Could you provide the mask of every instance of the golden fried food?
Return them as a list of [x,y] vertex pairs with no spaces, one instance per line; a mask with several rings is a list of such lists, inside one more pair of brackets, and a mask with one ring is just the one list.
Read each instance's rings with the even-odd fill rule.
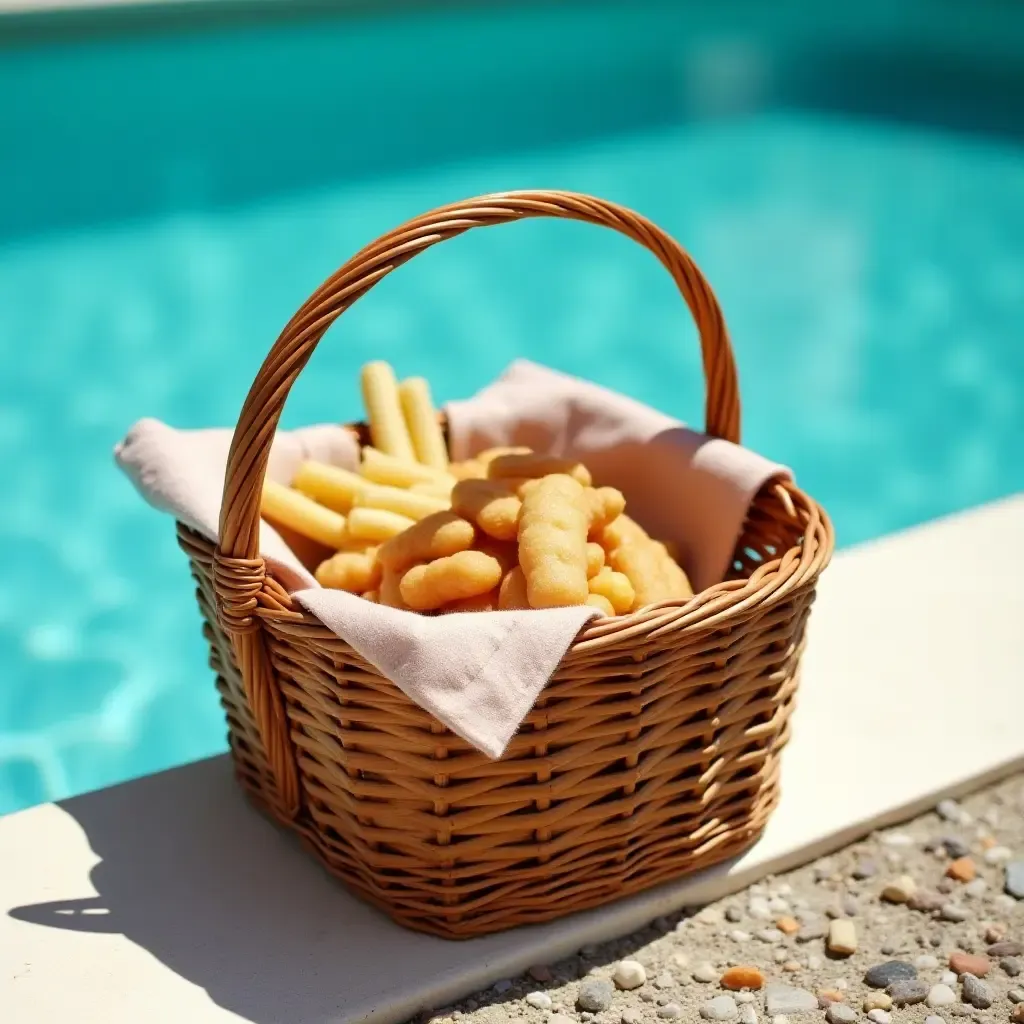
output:
[[585,495],[589,510],[590,520],[589,532],[591,536],[596,536],[609,524],[622,514],[625,508],[625,498],[619,490],[611,487],[586,488]]
[[383,544],[377,554],[383,566],[402,571],[417,562],[426,562],[451,555],[471,548],[475,538],[475,530],[472,524],[451,511],[442,511],[426,517]]
[[327,547],[338,549],[343,544],[347,535],[347,522],[344,516],[320,504],[298,491],[268,479],[264,481],[261,498],[261,515]]
[[500,563],[495,558],[478,551],[466,550],[410,568],[401,578],[400,591],[402,598],[412,610],[427,611],[438,609],[452,602],[479,596],[488,592],[497,586],[502,576]]
[[500,482],[480,479],[465,479],[456,484],[451,494],[452,510],[472,522],[484,533],[497,540],[509,541],[517,539],[519,514],[522,506],[521,500]]
[[499,456],[518,454],[516,455],[524,455],[533,453],[532,449],[525,447],[518,447],[500,446],[484,450],[477,454],[474,458],[477,462],[487,465]]
[[484,594],[452,602],[441,609],[442,613],[494,611],[498,606],[498,592],[493,589]]
[[400,585],[403,572],[387,566],[383,566],[381,582],[378,593],[378,604],[399,609],[409,610],[403,599],[400,590]]
[[406,426],[416,458],[420,463],[444,471],[448,465],[448,454],[440,422],[433,404],[428,383],[425,379],[417,377],[404,380],[399,386],[399,397]]
[[443,482],[454,486],[455,478],[451,475],[413,461],[406,461],[387,454],[373,447],[363,447],[361,464],[359,468],[360,475],[375,483],[404,488],[420,483],[436,484]]
[[[520,564],[524,573],[530,607],[539,608],[580,605],[585,603],[588,595],[587,574],[588,561],[586,548],[589,518],[582,485],[572,476],[552,473],[527,490],[523,499],[518,531]],[[500,456],[491,466],[505,458],[518,458],[518,456]]]
[[670,558],[664,545],[652,540],[643,528],[624,513],[607,526],[601,533],[601,539],[608,553],[608,562],[611,568],[626,575],[635,590],[633,610],[662,601],[686,599],[693,593],[682,569]]
[[516,566],[507,573],[502,581],[499,591],[499,600],[498,607],[502,610],[522,610],[530,607],[527,595],[526,580],[521,567]]
[[591,541],[586,544],[587,562],[587,573],[588,579],[592,578],[598,574],[604,566],[606,557],[604,549],[599,543]]
[[376,549],[371,549],[365,552],[354,552],[342,551],[321,563],[314,575],[320,586],[361,594],[375,589],[380,585],[382,570],[376,556]]
[[587,596],[586,605],[597,608],[607,617],[613,617],[616,613],[611,603],[602,595],[593,593]]
[[474,479],[485,479],[487,476],[487,467],[482,463],[474,459],[464,461],[450,464],[449,471],[457,480]]
[[570,476],[585,487],[591,485],[592,479],[586,467],[576,460],[553,456],[531,453],[511,453],[498,455],[487,464],[487,476],[494,480],[512,477],[539,478],[557,474]]
[[397,513],[375,508],[354,507],[348,516],[347,527],[349,533],[353,538],[376,542],[381,542],[391,539],[414,525],[415,520]]
[[598,595],[606,599],[612,607],[615,614],[624,614],[632,609],[635,599],[635,593],[633,585],[625,574],[605,567],[589,580],[589,588],[591,595]]
[[413,463],[416,458],[401,407],[397,381],[392,367],[385,362],[377,361],[366,364],[362,369],[361,378],[362,393],[373,446],[382,452]]
[[386,485],[372,484],[363,481],[364,489],[355,497],[354,506],[379,509],[399,514],[413,520],[419,520],[433,513],[450,508],[450,501],[443,498],[414,492],[408,489],[398,488]]
[[348,513],[356,498],[367,488],[367,481],[358,474],[340,467],[316,461],[306,461],[299,465],[292,483],[293,488],[322,505],[338,512]]

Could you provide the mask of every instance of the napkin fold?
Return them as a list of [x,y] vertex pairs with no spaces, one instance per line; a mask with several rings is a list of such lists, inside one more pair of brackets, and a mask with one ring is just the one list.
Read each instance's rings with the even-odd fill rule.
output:
[[[788,470],[742,447],[686,428],[682,423],[622,395],[526,361],[516,361],[499,379],[470,399],[447,405],[450,447],[457,461],[495,445],[520,445],[580,459],[588,465],[596,481],[623,490],[630,514],[655,536],[676,543],[695,592],[724,578],[752,498],[768,479],[788,477]],[[488,757],[498,759],[580,630],[596,612],[592,607],[424,616],[371,603],[345,592],[321,588],[280,533],[265,522],[261,524],[260,550],[269,571],[305,608],[415,702]],[[142,419],[115,448],[115,460],[148,503],[216,542],[225,469],[232,429],[179,430],[153,419]],[[320,425],[276,434],[271,450],[267,475],[287,485],[302,460],[313,459],[352,469],[359,463],[356,437],[339,425]]]

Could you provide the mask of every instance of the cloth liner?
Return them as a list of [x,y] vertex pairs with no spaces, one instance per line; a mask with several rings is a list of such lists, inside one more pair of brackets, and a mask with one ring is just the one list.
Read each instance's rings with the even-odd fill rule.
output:
[[[752,498],[769,478],[789,478],[789,470],[739,446],[689,429],[680,422],[615,392],[526,361],[516,361],[493,383],[470,399],[446,406],[452,459],[461,460],[494,445],[521,445],[582,460],[591,470],[596,482],[617,487],[627,496],[627,512],[657,538],[676,543],[695,593],[724,578]],[[311,613],[418,704],[491,759],[498,759],[577,634],[597,610],[590,608],[465,613],[428,617],[371,603],[345,592],[321,588],[278,532],[263,521],[259,546],[269,571]],[[178,430],[150,418],[136,423],[115,450],[115,460],[147,502],[215,542],[231,429]],[[288,432],[279,430],[271,449],[267,475],[287,485],[302,460],[313,459],[352,469],[359,461],[355,436],[339,425],[321,425]]]

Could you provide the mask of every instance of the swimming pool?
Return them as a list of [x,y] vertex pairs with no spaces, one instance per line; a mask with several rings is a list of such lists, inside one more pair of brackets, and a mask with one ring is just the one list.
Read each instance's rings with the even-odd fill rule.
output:
[[[274,334],[318,282],[368,239],[431,205],[494,189],[552,186],[594,192],[639,209],[674,233],[695,255],[719,294],[732,330],[744,389],[746,443],[791,467],[834,517],[840,543],[846,545],[1024,488],[1024,81],[1012,60],[1024,39],[1024,14],[995,7],[960,24],[947,4],[858,6],[855,28],[825,10],[820,21],[750,8],[737,35],[735,12],[639,3],[528,6],[327,18],[313,14],[200,24],[173,20],[63,36],[32,25],[5,38],[0,71],[0,211],[0,467],[9,487],[0,515],[6,570],[0,579],[0,813],[149,772],[225,749],[225,729],[207,666],[187,570],[169,521],[145,508],[111,464],[111,447],[136,417],[151,414],[179,426],[230,424]],[[404,374],[428,373],[440,400],[474,391],[517,354],[588,376],[692,421],[702,408],[698,352],[684,307],[650,256],[620,238],[579,224],[532,222],[469,235],[436,249],[389,278],[330,333],[291,396],[285,425],[347,418],[357,410],[356,370],[367,358],[386,357]]]

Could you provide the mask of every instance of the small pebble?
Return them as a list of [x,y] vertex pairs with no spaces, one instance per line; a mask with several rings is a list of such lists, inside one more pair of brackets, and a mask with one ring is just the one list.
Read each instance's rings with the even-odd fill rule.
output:
[[551,997],[546,992],[540,991],[529,992],[524,998],[527,1004],[535,1008],[546,1011],[551,1010],[553,1005]]
[[816,956],[812,955],[807,958],[807,966],[810,971],[817,971],[822,965],[822,959]]
[[737,923],[743,919],[742,911],[737,907],[731,906],[725,910],[725,916],[726,920],[732,923]]
[[751,933],[738,929],[736,929],[729,932],[729,937],[735,941],[741,943],[745,943],[750,941],[752,937]]
[[856,916],[859,910],[859,906],[856,899],[851,895],[847,894],[844,898],[842,904],[842,909],[845,915],[852,917]]
[[495,993],[499,995],[505,994],[510,991],[514,986],[512,980],[504,979],[495,983],[492,988]]
[[657,1013],[658,1017],[664,1019],[679,1019],[682,1015],[682,1009],[677,1003],[671,1002],[658,1008]]
[[674,976],[669,972],[663,970],[654,980],[654,985],[660,989],[667,989],[675,986],[676,982]]
[[817,993],[819,1004],[826,1006],[832,1003],[842,1002],[843,998],[842,992],[834,989],[820,989]]
[[907,906],[914,911],[925,913],[930,913],[940,909],[945,902],[943,896],[930,890],[922,890],[918,889],[907,901]]
[[798,961],[792,960],[787,960],[783,962],[782,967],[783,971],[790,973],[796,973],[802,970],[802,966]]
[[958,980],[957,976],[953,971],[945,970],[940,976],[939,982],[948,986],[952,986],[956,984]]
[[704,1020],[719,1021],[730,1021],[738,1016],[738,1007],[734,1000],[728,995],[720,995],[703,1004],[699,1010],[700,1015]]
[[913,839],[905,833],[893,832],[881,835],[881,843],[886,846],[904,848],[914,845]]
[[717,907],[706,907],[699,912],[695,918],[699,923],[711,925],[721,924],[724,919],[724,914]]
[[866,972],[864,978],[865,983],[871,987],[880,989],[887,988],[896,981],[917,979],[917,970],[912,964],[897,960],[891,960],[871,967]]
[[987,925],[985,933],[985,942],[994,944],[1005,939],[1008,930],[1005,924],[999,923],[991,923]]
[[1014,1003],[1024,1003],[1024,989],[1020,988],[1013,988],[1008,991],[1007,996],[1010,1001]]
[[765,921],[770,920],[773,916],[767,898],[755,896],[750,899],[748,906],[748,915],[756,919]]
[[1004,889],[1006,894],[1016,900],[1024,900],[1024,860],[1015,860],[1007,863],[1005,870]]
[[771,1024],[789,1024],[789,1017],[780,1014],[773,1017]]
[[856,952],[858,944],[856,926],[850,919],[837,919],[832,922],[829,929],[827,944],[828,951],[836,956],[849,956]]
[[789,959],[789,952],[784,948],[777,948],[773,954],[773,959],[775,963],[782,964]]
[[852,876],[858,880],[866,880],[874,877],[878,872],[878,867],[875,861],[868,858],[862,858],[856,864],[852,872]]
[[1010,941],[997,941],[990,945],[986,951],[989,956],[994,957],[1014,957],[1024,954],[1024,944],[1012,940]]
[[952,988],[945,984],[936,984],[929,990],[926,1001],[927,1005],[931,1008],[938,1008],[948,1006],[953,1004],[957,1001],[957,997]]
[[638,988],[645,984],[647,979],[646,970],[642,964],[634,960],[622,960],[615,967],[612,974],[612,980],[619,989],[630,990]]
[[581,984],[576,1003],[579,1009],[596,1013],[603,1011],[611,1005],[614,993],[613,983],[608,979],[596,977],[587,977]]
[[954,800],[950,799],[944,799],[937,805],[936,810],[937,814],[946,821],[963,825],[971,824],[971,816],[961,808],[959,804]]
[[804,923],[796,937],[796,941],[800,943],[804,943],[817,940],[825,937],[827,930],[825,922],[820,919],[815,919]]
[[1011,910],[1015,909],[1017,903],[1017,899],[1005,892],[995,897],[994,902],[995,906],[1001,910]]
[[976,899],[980,898],[988,891],[988,884],[983,878],[976,878],[964,886],[964,892],[968,897]]
[[573,1019],[566,1015],[561,1013],[556,1013],[547,1018],[547,1024],[577,1024]]
[[959,976],[970,975],[980,978],[988,974],[991,969],[991,963],[987,958],[959,951],[955,951],[949,958],[949,968]]
[[643,1018],[641,1012],[632,1008],[627,1008],[622,1011],[621,1016],[621,1020],[622,1024],[641,1024]]
[[829,1024],[851,1024],[858,1019],[858,1014],[850,1007],[840,1002],[834,1002],[829,1005],[826,1011],[825,1017]]
[[866,1013],[876,1009],[887,1010],[892,1007],[892,999],[886,992],[877,992],[869,993],[863,1002],[863,1008]]
[[769,899],[768,904],[770,911],[775,915],[788,913],[790,909],[788,901],[779,895],[775,895]]
[[734,998],[738,1004],[751,1003],[755,1002],[756,998],[753,992],[745,991],[739,991],[734,994]]
[[914,965],[919,970],[932,970],[938,968],[939,964],[938,959],[930,954],[923,954],[915,958]]
[[893,944],[888,942],[881,944],[880,951],[883,955],[890,956],[897,952],[897,947]]
[[1023,968],[1019,960],[1011,957],[1007,957],[1000,960],[999,965],[1005,974],[1010,977],[1018,977],[1021,973]]
[[740,1024],[758,1024],[758,1019],[757,1012],[754,1006],[748,1003],[740,1006],[739,1013],[739,1020]]
[[794,918],[787,915],[783,915],[778,918],[775,923],[776,928],[785,935],[792,935],[796,933],[800,930],[800,923]]
[[929,986],[924,982],[916,979],[896,980],[886,990],[892,999],[895,1006],[900,1007],[923,1002],[929,994]]
[[954,903],[946,903],[941,907],[940,914],[941,919],[953,923],[959,923],[965,921],[969,916],[967,911],[963,908]]
[[706,984],[716,981],[719,976],[718,971],[709,963],[704,962],[698,965],[693,971],[692,975],[695,981]]
[[873,1009],[868,1014],[868,1018],[875,1024],[890,1024],[892,1019],[891,1014],[881,1009]]
[[952,836],[947,836],[942,838],[942,844],[948,856],[952,858],[960,858],[968,855],[970,851],[970,846],[958,837]]
[[776,943],[783,940],[784,934],[779,929],[772,927],[762,929],[755,933],[756,937],[760,940],[767,943]]
[[677,968],[684,970],[689,966],[689,957],[684,953],[680,951],[677,951],[672,954],[672,961]]
[[914,894],[917,888],[916,883],[910,876],[904,875],[886,885],[881,894],[882,899],[888,902],[899,904],[907,902]]
[[926,1015],[924,1024],[946,1024],[942,1017],[935,1015]]
[[816,996],[807,990],[773,982],[766,988],[766,1008],[768,1013],[772,1015],[784,1015],[810,1013],[818,1010],[818,1001]]
[[977,870],[973,860],[967,856],[958,858],[950,863],[947,868],[946,873],[947,877],[962,882],[970,882],[975,878]]
[[988,1009],[995,999],[988,985],[972,974],[965,974],[961,980],[961,994],[963,1002],[980,1009]]
[[985,851],[984,858],[986,862],[991,865],[997,865],[1002,864],[1012,859],[1013,854],[1011,850],[1004,846],[997,845],[991,847]]
[[755,966],[740,965],[731,968],[722,974],[720,982],[723,988],[736,991],[745,989],[758,990],[763,987],[765,980],[763,973]]

